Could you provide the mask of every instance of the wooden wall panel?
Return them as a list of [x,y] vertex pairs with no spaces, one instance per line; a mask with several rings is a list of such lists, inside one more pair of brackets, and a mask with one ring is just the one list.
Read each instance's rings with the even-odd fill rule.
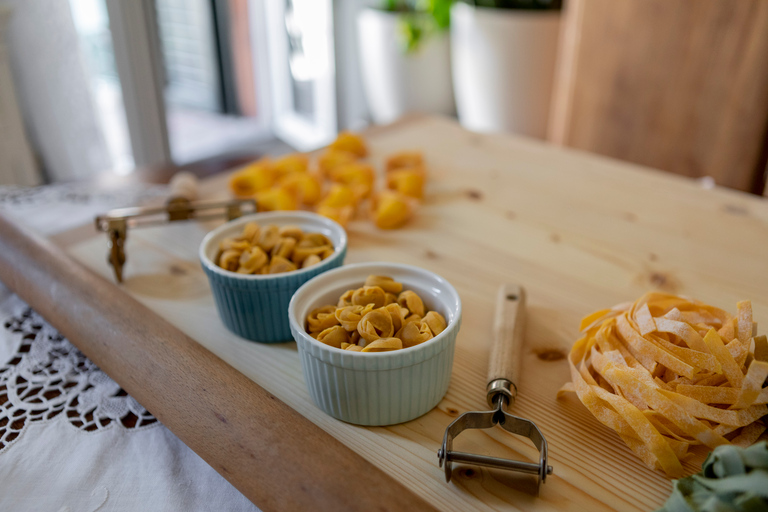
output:
[[693,177],[709,175],[719,184],[743,190],[762,192],[761,160],[768,130],[768,0],[570,0],[566,7],[564,29],[548,137],[555,142]]

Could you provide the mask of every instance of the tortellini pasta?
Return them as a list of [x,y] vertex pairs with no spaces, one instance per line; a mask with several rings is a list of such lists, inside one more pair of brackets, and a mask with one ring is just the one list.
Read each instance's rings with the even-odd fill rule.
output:
[[352,296],[356,290],[352,289],[353,290],[348,290],[341,295],[337,304],[337,308],[341,308],[353,305],[352,302]]
[[332,181],[345,185],[351,189],[354,195],[356,201],[363,199],[369,196],[372,190],[376,178],[374,169],[369,165],[356,162],[339,166],[330,171],[330,177]]
[[336,314],[336,308],[332,306],[326,306],[316,309],[311,312],[307,319],[307,327],[310,332],[319,332],[339,324]]
[[424,316],[423,320],[429,327],[431,332],[435,335],[437,335],[444,331],[447,326],[445,319],[438,313],[434,311],[430,311]]
[[394,294],[398,294],[402,291],[403,287],[402,283],[400,283],[391,278],[386,276],[370,275],[365,282],[365,286],[378,286],[386,292]]
[[361,319],[368,313],[373,310],[373,306],[371,305],[364,306],[356,305],[336,309],[335,315],[341,325],[348,331],[355,331]]
[[405,324],[397,333],[397,337],[401,339],[405,348],[417,345],[430,339],[434,336],[426,322],[422,321],[418,322],[410,322]]
[[334,142],[329,145],[330,149],[351,153],[360,158],[366,157],[368,152],[366,142],[361,136],[347,131],[339,133],[339,134]]
[[309,159],[307,155],[300,153],[294,153],[281,157],[273,162],[272,166],[278,178],[288,175],[299,173],[303,173],[307,171],[309,163]]
[[377,195],[372,204],[372,212],[375,225],[381,229],[395,229],[401,227],[407,223],[413,215],[415,208],[413,203],[415,200],[397,191],[387,190]]
[[241,253],[239,260],[239,266],[236,271],[237,273],[252,274],[262,269],[266,265],[269,260],[267,253],[259,246],[255,246]]
[[298,200],[287,189],[280,187],[275,187],[255,193],[255,197],[259,211],[291,210],[296,210],[298,206]]
[[323,233],[304,233],[300,227],[291,225],[279,227],[275,225],[261,226],[254,222],[248,222],[239,236],[224,239],[219,245],[219,252],[215,260],[216,264],[223,269],[242,274],[272,274],[288,272],[311,267],[334,254],[333,243]]
[[400,193],[407,196],[419,199],[423,198],[423,192],[425,181],[424,173],[417,169],[400,169],[387,174],[387,187]]
[[352,303],[355,305],[363,305],[372,304],[375,308],[379,308],[385,306],[385,294],[384,290],[377,286],[364,286],[356,290],[352,295]]
[[341,348],[342,344],[349,344],[349,334],[341,325],[335,325],[337,326],[330,327],[322,331],[317,335],[316,339],[324,343],[337,348]]
[[236,197],[246,198],[254,196],[257,193],[270,188],[275,183],[276,175],[268,159],[263,159],[253,163],[234,173],[230,179],[230,189]]
[[443,332],[448,327],[444,317],[436,311],[428,311],[419,295],[411,290],[403,290],[403,284],[387,276],[370,275],[360,288],[347,290],[340,296],[336,305],[328,305],[314,310],[307,316],[305,327],[310,336],[325,344],[342,350],[362,352],[382,352],[412,347],[429,340]]
[[394,330],[393,321],[390,312],[384,307],[373,310],[361,318],[357,326],[357,330],[362,338],[369,342],[372,342],[380,338],[386,338],[394,336]]
[[423,317],[425,313],[425,308],[422,299],[417,294],[409,290],[401,292],[398,298],[398,304],[402,307],[406,308],[413,314]]
[[386,171],[389,172],[404,168],[423,167],[423,155],[417,151],[402,151],[390,155],[386,160]]
[[379,174],[371,161],[365,160],[369,155],[366,141],[361,135],[343,131],[329,147],[316,157],[301,153],[294,153],[275,159],[263,158],[233,173],[229,182],[230,191],[237,198],[255,198],[260,211],[307,209],[331,219],[346,227],[354,218],[369,216],[375,225],[382,229],[395,229],[403,226],[412,218],[423,196],[427,173],[423,155],[418,151],[403,151],[391,154],[385,160],[383,177]]

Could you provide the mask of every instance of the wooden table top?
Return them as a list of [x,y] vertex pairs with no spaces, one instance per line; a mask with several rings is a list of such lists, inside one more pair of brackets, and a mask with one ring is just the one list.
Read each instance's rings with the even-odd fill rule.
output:
[[[295,343],[265,345],[248,342],[229,333],[220,322],[196,253],[203,236],[214,224],[183,224],[132,231],[128,239],[124,290],[146,304],[243,373],[442,510],[652,510],[664,502],[672,486],[664,474],[647,469],[613,432],[596,421],[574,396],[558,400],[555,393],[570,377],[565,356],[578,335],[579,318],[597,309],[632,300],[652,288],[689,295],[735,313],[736,301],[751,298],[756,322],[768,326],[768,200],[724,189],[705,190],[689,179],[513,136],[469,134],[448,118],[419,117],[368,132],[373,163],[381,170],[385,155],[402,149],[423,150],[430,169],[426,201],[413,222],[398,231],[380,231],[364,220],[351,223],[347,262],[384,261],[407,263],[427,268],[447,278],[460,292],[465,312],[457,343],[451,384],[445,399],[428,414],[402,425],[370,428],[346,424],[329,417],[314,406],[304,384]],[[436,457],[447,424],[464,411],[486,410],[485,387],[496,290],[501,282],[521,283],[528,291],[528,319],[519,397],[512,412],[537,423],[549,443],[550,464],[555,468],[538,497],[531,496],[532,477],[468,466],[455,470],[453,480],[447,485]],[[454,449],[520,460],[536,460],[534,445],[498,428],[461,434]],[[106,241],[97,233],[82,238],[57,237],[71,255],[110,280],[113,273],[105,262]],[[225,175],[203,181],[204,197],[227,197]],[[696,472],[705,452],[686,467]]]

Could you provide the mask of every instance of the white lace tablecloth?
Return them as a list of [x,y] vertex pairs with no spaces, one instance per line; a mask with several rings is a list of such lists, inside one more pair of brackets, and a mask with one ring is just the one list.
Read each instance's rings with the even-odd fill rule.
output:
[[[0,511],[92,512],[97,511],[252,511],[259,510],[160,423],[155,418],[22,301],[0,284]],[[0,187],[0,211],[39,232],[48,235],[91,222],[95,214],[111,208],[135,204],[164,194],[165,188],[145,186],[106,192],[74,184],[28,188]]]

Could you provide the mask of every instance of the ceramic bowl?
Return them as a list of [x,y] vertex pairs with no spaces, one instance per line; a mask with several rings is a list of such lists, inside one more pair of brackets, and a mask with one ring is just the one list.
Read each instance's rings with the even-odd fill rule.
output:
[[[291,333],[288,317],[288,305],[295,291],[305,283],[320,274],[343,264],[347,248],[347,238],[345,230],[337,223],[325,217],[310,212],[290,211],[278,211],[252,214],[230,221],[207,234],[200,247],[199,257],[210,284],[218,312],[225,326],[234,333],[249,340],[266,343],[291,341]],[[262,275],[246,275],[224,270],[214,263],[221,240],[240,234],[245,224],[254,221],[263,226],[271,224],[280,226],[297,225],[307,232],[320,232],[331,240],[335,249],[333,255],[311,267],[286,273]]]
[[[386,425],[405,422],[425,414],[438,404],[447,391],[450,381],[456,337],[460,328],[462,307],[458,293],[448,281],[432,272],[413,266],[385,263],[364,263],[349,265],[324,273],[310,280],[297,290],[289,306],[289,318],[292,334],[297,343],[304,376],[311,396],[318,407],[331,416],[350,423],[365,425]],[[344,291],[361,287],[367,276],[372,274],[389,276],[403,283],[404,290],[412,290],[421,296],[428,310],[435,310],[444,316],[448,325],[442,333],[423,343],[406,349],[376,353],[343,351],[315,340],[305,331],[305,319],[313,309],[336,302]]]

